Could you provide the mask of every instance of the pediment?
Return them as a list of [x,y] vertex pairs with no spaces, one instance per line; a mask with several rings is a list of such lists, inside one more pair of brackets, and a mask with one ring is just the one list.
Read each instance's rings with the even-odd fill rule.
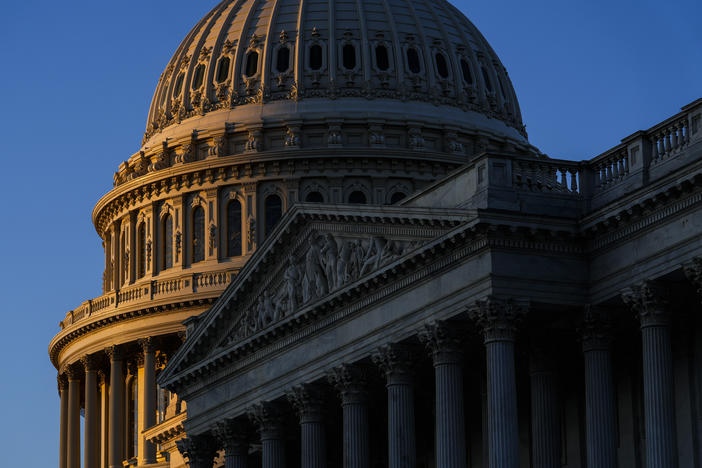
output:
[[270,238],[259,248],[236,278],[208,312],[199,318],[195,329],[169,364],[160,380],[165,384],[202,362],[218,358],[228,349],[246,342],[251,342],[273,330],[294,324],[308,310],[335,298],[397,261],[466,220],[466,210],[432,210],[403,207],[348,207],[317,205],[298,205],[288,212]]

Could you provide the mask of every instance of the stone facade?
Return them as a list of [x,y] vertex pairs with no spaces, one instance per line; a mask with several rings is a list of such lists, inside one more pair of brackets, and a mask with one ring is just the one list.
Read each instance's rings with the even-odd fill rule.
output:
[[590,160],[578,162],[548,158],[527,142],[516,97],[503,66],[475,27],[444,1],[396,3],[363,0],[350,9],[336,2],[320,16],[314,2],[221,2],[187,36],[158,83],[142,148],[117,168],[113,189],[97,203],[92,217],[105,249],[104,293],[67,313],[48,351],[57,370],[61,409],[60,468],[301,466],[390,467],[702,467],[702,321],[699,316],[702,274],[702,99],[687,105],[679,113]]

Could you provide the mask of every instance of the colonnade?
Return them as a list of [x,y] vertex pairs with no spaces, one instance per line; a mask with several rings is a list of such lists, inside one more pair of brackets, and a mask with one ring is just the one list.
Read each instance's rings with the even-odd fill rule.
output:
[[[123,468],[127,453],[127,413],[128,403],[126,370],[128,362],[137,365],[138,371],[131,370],[131,378],[137,378],[138,400],[143,406],[138,412],[138,428],[144,429],[155,425],[157,412],[156,355],[153,339],[147,338],[138,341],[138,351],[128,354],[126,345],[113,345],[101,353],[86,355],[78,362],[69,366],[58,377],[61,407],[59,468],[81,468],[81,439],[80,416],[82,406],[84,413],[83,468]],[[133,457],[139,465],[156,463],[156,446],[139,435],[136,452]]]

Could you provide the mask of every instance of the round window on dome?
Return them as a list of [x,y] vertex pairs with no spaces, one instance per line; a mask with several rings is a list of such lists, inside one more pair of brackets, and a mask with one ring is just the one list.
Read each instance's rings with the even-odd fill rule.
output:
[[247,54],[246,59],[245,74],[248,78],[257,74],[258,68],[258,51],[252,51]]
[[179,96],[182,90],[183,83],[184,79],[184,73],[181,72],[178,76],[176,80],[173,93],[173,97],[175,97]]
[[377,68],[381,71],[385,71],[389,69],[389,56],[387,48],[383,45],[379,45],[375,47],[376,63]]
[[445,56],[441,53],[436,53],[435,58],[436,62],[437,72],[441,78],[445,79],[449,77],[449,71],[447,62]]
[[225,56],[225,57],[220,58],[218,65],[216,81],[219,83],[223,82],[228,78],[230,66],[230,58]]
[[192,89],[197,90],[195,89],[199,89],[202,85],[204,78],[205,68],[205,64],[201,64],[196,67],[194,74],[192,85]]
[[323,64],[323,54],[321,45],[317,44],[312,44],[309,49],[309,68],[315,71],[321,69]]
[[466,59],[461,59],[460,62],[461,69],[464,82],[468,85],[472,85],[473,84],[473,80],[471,71],[470,66]]
[[406,50],[407,64],[410,72],[415,74],[420,73],[421,69],[419,55],[417,51],[414,47],[411,47]]
[[344,44],[342,51],[342,63],[344,68],[348,70],[354,69],[356,65],[356,58],[355,47],[351,44]]
[[290,63],[290,50],[287,46],[283,46],[278,49],[277,53],[276,70],[280,73],[284,73],[289,69]]

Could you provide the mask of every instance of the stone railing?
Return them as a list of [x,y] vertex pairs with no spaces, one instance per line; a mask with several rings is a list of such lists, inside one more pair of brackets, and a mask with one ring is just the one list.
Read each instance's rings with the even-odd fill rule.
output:
[[580,164],[572,161],[552,159],[515,158],[512,162],[512,169],[513,185],[515,189],[522,191],[554,193],[577,194],[581,192],[582,169]]
[[152,302],[166,300],[170,297],[176,298],[180,296],[201,293],[212,293],[216,295],[222,292],[232,280],[239,269],[228,269],[203,272],[190,273],[168,278],[156,279],[127,287],[115,292],[110,292],[99,297],[85,301],[78,307],[68,312],[64,320],[59,323],[62,329],[81,321],[97,315],[104,314],[121,307],[142,305],[147,306]]

